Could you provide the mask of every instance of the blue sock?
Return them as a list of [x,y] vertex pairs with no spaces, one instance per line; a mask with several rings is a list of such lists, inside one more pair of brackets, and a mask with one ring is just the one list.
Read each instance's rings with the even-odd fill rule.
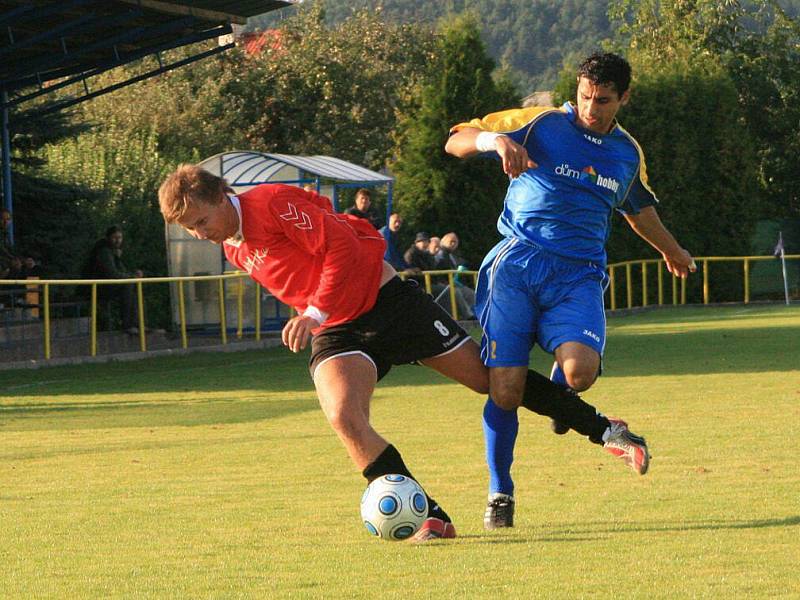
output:
[[501,493],[513,495],[514,486],[510,471],[513,460],[513,453],[519,426],[518,421],[517,410],[506,411],[500,408],[489,398],[484,408],[483,417],[483,425],[486,448],[486,457],[490,475],[490,493]]
[[560,366],[557,362],[554,362],[553,368],[552,368],[550,376],[550,380],[556,383],[565,387],[569,387],[566,380],[564,373]]

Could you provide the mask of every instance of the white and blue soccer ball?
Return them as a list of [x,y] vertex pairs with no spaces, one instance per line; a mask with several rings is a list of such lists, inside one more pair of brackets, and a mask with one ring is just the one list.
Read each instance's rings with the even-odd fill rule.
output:
[[428,503],[424,492],[417,482],[407,476],[396,474],[388,474],[372,481],[366,489],[361,500],[361,515],[365,526],[372,535],[390,541],[401,541],[412,537],[425,521],[428,511]]

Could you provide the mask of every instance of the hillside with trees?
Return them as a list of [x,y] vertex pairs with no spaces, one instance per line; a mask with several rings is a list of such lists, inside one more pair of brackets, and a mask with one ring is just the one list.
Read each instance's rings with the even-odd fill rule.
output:
[[[609,7],[614,4],[613,0],[445,0],[438,2],[430,2],[423,0],[305,0],[304,4],[323,5],[327,19],[334,23],[342,22],[364,9],[375,12],[388,22],[435,25],[441,20],[452,20],[454,16],[466,12],[472,12],[478,22],[482,38],[489,54],[501,68],[506,71],[523,96],[537,90],[551,90],[565,64],[574,64],[578,56],[584,55],[607,44],[616,37],[619,20],[608,18]],[[732,11],[756,12],[760,3],[756,0],[728,0],[717,4]],[[800,16],[800,0],[776,0],[777,4],[791,17]],[[271,14],[251,21],[250,28],[274,26],[284,17]],[[691,6],[704,3],[692,1],[670,2],[662,4]]]

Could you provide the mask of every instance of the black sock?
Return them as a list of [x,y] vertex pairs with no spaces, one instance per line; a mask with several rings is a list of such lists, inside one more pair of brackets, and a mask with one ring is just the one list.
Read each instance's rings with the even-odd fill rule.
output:
[[608,419],[597,411],[594,407],[582,400],[578,394],[569,388],[560,385],[534,371],[529,370],[526,380],[522,406],[538,414],[547,416],[589,438],[593,443],[603,444],[602,435],[610,425]]
[[[386,474],[398,474],[406,476],[417,481],[410,472],[406,466],[399,452],[393,445],[389,444],[384,451],[363,470],[362,475],[367,479],[368,483]],[[451,522],[450,518],[444,510],[426,492],[426,496],[428,503],[428,516],[439,518],[446,522]]]

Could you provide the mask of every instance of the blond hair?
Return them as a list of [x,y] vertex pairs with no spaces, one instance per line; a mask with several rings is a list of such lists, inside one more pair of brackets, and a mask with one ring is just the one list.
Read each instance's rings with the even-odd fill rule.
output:
[[221,204],[227,193],[233,193],[226,180],[194,165],[188,164],[181,164],[161,185],[158,192],[160,209],[166,223],[172,223],[181,218],[192,204],[199,203],[213,205]]

